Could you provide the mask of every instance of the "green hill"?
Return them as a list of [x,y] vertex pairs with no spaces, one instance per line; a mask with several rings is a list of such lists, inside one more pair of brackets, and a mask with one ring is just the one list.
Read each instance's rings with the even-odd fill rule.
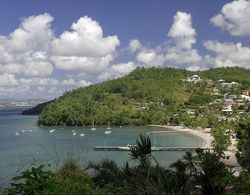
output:
[[[195,108],[208,103],[215,98],[211,94],[207,89],[207,84],[206,79],[213,79],[215,82],[219,79],[224,79],[227,81],[234,81],[242,83],[241,87],[245,88],[250,86],[250,70],[235,67],[237,68],[223,68],[211,69],[206,71],[192,72],[183,69],[167,68],[138,68],[124,77],[118,79],[106,81],[102,83],[70,91],[45,106],[38,119],[38,124],[47,126],[58,125],[77,126],[90,125],[94,122],[97,125],[106,125],[108,120],[112,125],[142,125],[154,123],[160,124],[169,121],[169,118],[176,114],[184,112],[186,108]],[[181,80],[194,74],[198,74],[203,80],[203,82],[196,84]]]

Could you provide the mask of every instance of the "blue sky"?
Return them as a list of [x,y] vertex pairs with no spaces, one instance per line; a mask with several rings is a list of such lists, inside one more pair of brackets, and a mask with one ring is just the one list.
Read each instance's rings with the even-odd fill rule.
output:
[[248,21],[250,17],[250,0],[225,1],[211,0],[202,1],[194,0],[128,0],[124,1],[110,0],[103,1],[99,0],[74,0],[70,1],[62,0],[43,0],[38,1],[24,0],[2,0],[0,10],[0,98],[43,98],[50,99],[61,95],[64,91],[83,86],[122,76],[139,66],[178,67],[194,70],[200,70],[212,67],[235,66],[250,68],[250,25]]

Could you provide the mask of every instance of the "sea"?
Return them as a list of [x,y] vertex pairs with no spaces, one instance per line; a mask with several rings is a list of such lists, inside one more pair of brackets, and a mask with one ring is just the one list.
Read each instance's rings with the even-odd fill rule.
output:
[[[106,134],[107,126],[97,127],[95,131],[91,130],[91,127],[41,127],[36,124],[38,116],[29,116],[21,115],[23,108],[0,108],[0,185],[8,182],[19,173],[33,166],[37,166],[41,164],[49,165],[56,170],[67,160],[74,160],[84,167],[91,161],[97,162],[107,158],[115,161],[121,166],[128,161],[130,164],[137,163],[130,157],[129,152],[119,151],[95,151],[93,146],[125,146],[129,144],[136,144],[136,139],[139,139],[140,134],[145,134],[151,131],[162,131],[166,129],[143,126],[122,126],[116,127],[111,125],[111,133]],[[151,139],[152,145],[159,146],[201,146],[204,142],[201,138],[187,133],[171,131],[151,135]],[[181,158],[184,152],[171,152],[161,151],[159,152],[152,152],[154,156],[161,165],[167,167],[172,163]]]

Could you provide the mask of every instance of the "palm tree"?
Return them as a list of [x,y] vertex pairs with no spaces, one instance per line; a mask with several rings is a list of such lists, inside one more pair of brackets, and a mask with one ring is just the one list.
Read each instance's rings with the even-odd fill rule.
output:
[[189,152],[189,151],[185,153],[182,158],[184,163],[185,164],[187,169],[191,175],[195,172],[196,172],[196,158],[197,157],[193,156],[192,152]]
[[94,170],[94,174],[92,174],[92,179],[96,187],[99,188],[104,186],[109,183],[114,183],[118,181],[121,175],[121,170],[116,163],[112,160],[105,159],[98,163],[96,163],[90,162],[85,170],[89,170],[93,169]]
[[224,164],[220,160],[220,158],[218,154],[213,152],[207,151],[199,154],[198,157],[197,162],[199,162],[199,166],[195,175],[194,175],[196,183],[201,186],[201,190],[203,194],[207,195],[214,194],[222,194],[226,185],[227,185],[231,178],[231,174],[226,169]]
[[192,183],[192,179],[191,175],[187,174],[187,164],[180,160],[179,160],[174,163],[170,165],[170,167],[175,169],[176,179],[177,179],[176,183],[179,195],[180,194],[189,194],[193,186]]

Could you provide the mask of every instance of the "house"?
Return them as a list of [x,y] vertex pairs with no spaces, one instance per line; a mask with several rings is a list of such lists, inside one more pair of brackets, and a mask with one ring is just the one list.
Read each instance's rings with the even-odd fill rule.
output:
[[190,82],[197,83],[203,80],[197,75],[192,75],[194,76],[188,77],[186,78],[185,81]]
[[207,82],[207,86],[209,87],[212,87],[214,83],[212,79],[209,79],[205,82]]
[[245,110],[237,110],[236,113],[239,114],[244,114],[245,112]]
[[246,101],[250,101],[250,97],[245,95],[240,95],[240,98]]
[[214,102],[215,104],[219,104],[222,103],[222,99],[215,99]]
[[217,96],[221,95],[220,94],[220,90],[216,88],[215,87],[212,91],[212,95]]
[[245,104],[244,100],[240,99],[236,99],[238,100],[235,100],[235,102],[238,106],[242,105],[246,105]]
[[249,90],[242,90],[242,95],[249,96]]
[[237,95],[228,95],[227,98],[230,99],[237,99]]
[[228,106],[224,106],[222,110],[222,112],[233,112],[232,107],[231,105],[226,105]]
[[223,82],[221,83],[222,87],[230,87],[230,84],[226,82]]
[[232,99],[225,99],[224,101],[224,105],[231,105],[231,107],[234,103],[234,100]]
[[233,87],[238,87],[239,85],[239,83],[233,81],[233,82],[230,83],[230,86]]
[[216,82],[220,83],[224,83],[226,81],[222,79],[220,79]]
[[187,109],[187,114],[190,115],[195,115],[196,111],[195,109]]

